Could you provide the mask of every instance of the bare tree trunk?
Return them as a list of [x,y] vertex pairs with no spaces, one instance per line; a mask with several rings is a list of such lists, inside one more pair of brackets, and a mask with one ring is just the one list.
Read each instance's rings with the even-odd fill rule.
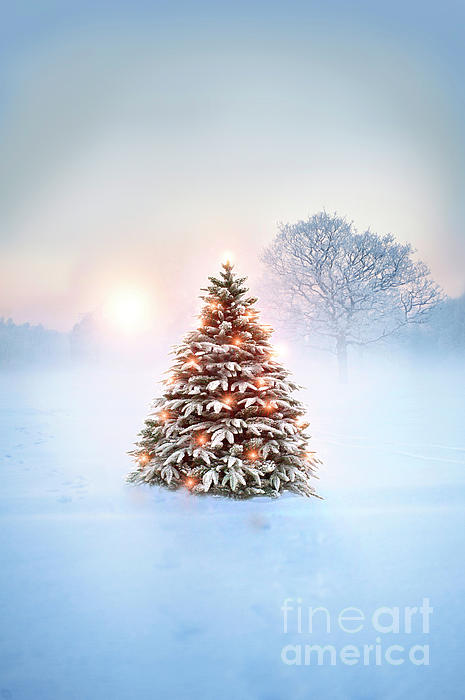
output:
[[337,337],[336,346],[336,351],[338,363],[339,373],[339,379],[340,383],[347,383],[348,379],[348,372],[347,349],[347,343],[344,334],[342,334]]

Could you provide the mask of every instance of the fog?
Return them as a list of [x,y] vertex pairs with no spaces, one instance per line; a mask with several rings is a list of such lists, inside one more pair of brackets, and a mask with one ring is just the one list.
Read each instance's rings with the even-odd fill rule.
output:
[[[174,2],[3,2],[0,70],[2,95],[0,182],[0,527],[1,598],[0,700],[309,700],[434,700],[463,698],[465,493],[465,297],[464,292],[465,4],[456,2],[299,2]],[[232,250],[239,274],[247,274],[283,364],[292,371],[307,409],[313,448],[322,461],[317,488],[322,500],[289,496],[238,501],[126,484],[131,450],[170,364],[170,350],[196,322],[199,291],[227,251]],[[349,277],[325,248],[316,265],[328,260],[341,274],[339,285],[328,284],[330,315],[310,317],[303,306],[293,327],[281,320],[273,301],[290,315],[262,255],[285,222],[300,222],[322,210],[347,217],[361,234],[368,230],[412,246],[445,294],[424,325],[410,325],[386,340],[348,348],[348,383],[339,383],[336,357],[320,346],[310,327],[340,346],[345,375],[346,343],[361,341],[363,333],[347,334],[358,298],[361,326],[376,319],[384,336],[388,300],[403,301],[401,325],[419,303],[410,281],[399,279],[400,259],[390,257],[385,280],[372,285],[373,246],[354,258],[359,266]],[[297,663],[299,644],[334,645],[338,663]],[[299,630],[299,609],[326,608],[332,629]],[[358,633],[343,631],[337,617],[344,607],[361,611],[367,623]],[[341,648],[372,646],[372,660],[344,663]],[[383,621],[400,612],[401,628],[372,625],[374,609],[384,609]],[[430,630],[421,625],[420,610],[432,607]],[[367,284],[355,298],[346,280]],[[319,277],[306,281],[303,289],[322,290]],[[412,629],[406,629],[405,606],[413,615]],[[284,632],[283,610],[289,610],[289,630]],[[396,662],[388,661],[390,647],[396,647]],[[423,662],[409,655],[415,644]],[[337,324],[347,314],[347,330]]]
[[[177,697],[269,699],[291,697],[363,698],[379,698],[461,696],[461,643],[464,623],[462,555],[464,543],[465,452],[463,417],[465,410],[465,374],[462,363],[401,354],[394,348],[351,358],[350,384],[338,384],[333,360],[288,340],[285,361],[301,385],[311,426],[312,445],[323,461],[317,488],[324,501],[287,497],[239,502],[124,484],[131,464],[127,454],[160,387],[157,382],[169,365],[166,346],[157,348],[146,362],[129,362],[127,356],[69,361],[61,366],[11,367],[0,372],[2,493],[1,498],[4,635],[1,644],[2,691],[7,698],[94,697],[130,698]],[[377,633],[369,629],[353,635],[317,627],[313,634],[298,634],[292,616],[288,633],[284,635],[281,609],[286,598],[305,606],[324,606],[335,617],[344,607],[355,606],[368,615],[379,606],[419,606],[425,597],[433,608],[431,632],[426,634],[416,624],[410,634],[380,634],[383,649],[392,644],[430,646],[431,665],[418,667],[408,660],[394,669],[390,664],[289,666],[281,660],[282,649],[289,644],[375,644]]]

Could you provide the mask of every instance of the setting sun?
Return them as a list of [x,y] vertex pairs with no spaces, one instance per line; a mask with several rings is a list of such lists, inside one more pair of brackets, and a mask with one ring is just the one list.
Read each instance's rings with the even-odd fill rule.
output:
[[140,289],[131,287],[117,290],[110,296],[104,308],[104,315],[112,325],[126,332],[136,332],[141,331],[149,326],[151,316],[150,311],[150,306],[148,297],[144,291]]

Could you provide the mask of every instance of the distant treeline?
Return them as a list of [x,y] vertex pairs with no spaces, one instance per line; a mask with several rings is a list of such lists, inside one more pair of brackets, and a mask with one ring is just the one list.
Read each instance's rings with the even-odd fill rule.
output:
[[420,352],[440,356],[447,356],[452,355],[465,356],[465,294],[458,298],[447,298],[431,311],[428,322],[410,328],[407,338],[407,345],[412,353]]
[[26,323],[19,325],[10,320],[0,319],[0,367],[31,365],[41,364],[52,365],[64,364],[76,359],[94,359],[97,354],[98,339],[95,325],[90,315],[86,315],[81,321],[74,326],[71,332],[61,332],[44,328],[42,325],[33,325]]
[[[11,320],[0,319],[0,368],[28,365],[57,365],[77,361],[92,361],[103,358],[110,349],[100,335],[97,324],[91,315],[87,314],[67,333],[46,329],[42,325],[16,324]],[[465,294],[458,298],[449,298],[442,302],[432,311],[428,322],[410,327],[392,341],[397,348],[414,356],[418,354],[440,357],[465,357]]]
[[32,325],[28,323],[17,325],[10,319],[5,321],[2,317],[0,321],[0,367],[33,364],[53,364],[60,363],[69,358],[70,354],[70,343],[69,334],[47,329],[40,325]]

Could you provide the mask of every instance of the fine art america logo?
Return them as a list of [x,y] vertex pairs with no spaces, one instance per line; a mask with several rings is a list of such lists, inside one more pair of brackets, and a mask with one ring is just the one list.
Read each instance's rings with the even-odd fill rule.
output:
[[[400,607],[380,607],[367,614],[358,607],[347,607],[335,613],[324,607],[303,607],[301,598],[286,598],[281,608],[283,634],[292,636],[292,643],[285,644],[281,651],[281,659],[284,664],[291,666],[317,666],[342,664],[349,665],[380,666],[387,664],[398,666],[405,663],[428,666],[430,662],[430,644],[418,643],[425,641],[424,636],[430,633],[430,617],[434,611],[428,598],[423,598],[421,605]],[[350,641],[360,641],[361,637],[354,637],[354,635],[368,636],[369,643],[346,643]],[[338,643],[326,643],[333,640],[333,636]],[[401,641],[405,643],[389,643],[392,641]]]

